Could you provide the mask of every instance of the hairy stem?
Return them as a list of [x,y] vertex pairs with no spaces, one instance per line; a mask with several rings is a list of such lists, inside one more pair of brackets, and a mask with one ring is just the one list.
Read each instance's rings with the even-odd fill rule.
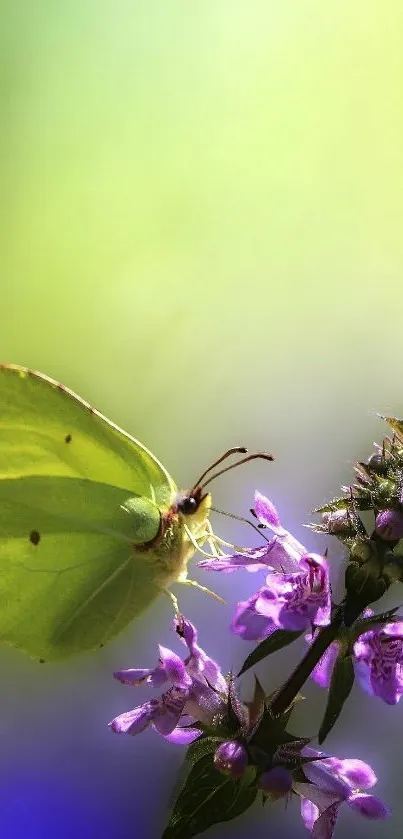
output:
[[303,658],[277,693],[271,704],[271,710],[275,715],[284,713],[291,704],[329,646],[335,639],[343,620],[343,607],[341,604],[337,609],[330,624],[320,629],[316,637]]

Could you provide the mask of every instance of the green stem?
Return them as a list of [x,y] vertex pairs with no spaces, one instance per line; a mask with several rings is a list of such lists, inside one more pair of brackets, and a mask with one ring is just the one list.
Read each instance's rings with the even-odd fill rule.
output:
[[318,663],[330,645],[336,638],[343,620],[343,607],[339,606],[334,615],[331,623],[327,626],[320,629],[316,637],[304,657],[281,688],[277,693],[271,704],[271,710],[275,715],[284,713],[289,707],[310,675],[314,668]]

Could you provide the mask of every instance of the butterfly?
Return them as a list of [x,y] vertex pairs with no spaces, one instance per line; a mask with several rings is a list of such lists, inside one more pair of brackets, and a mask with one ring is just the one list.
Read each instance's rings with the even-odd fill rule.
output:
[[211,496],[204,486],[220,473],[255,457],[273,460],[271,454],[255,453],[205,479],[211,470],[232,454],[246,451],[245,447],[234,447],[213,463],[188,491],[180,492],[166,469],[144,445],[113,423],[68,388],[45,375],[17,365],[0,365],[0,641],[13,645],[41,662],[55,660],[105,645],[153,602],[162,590],[169,594],[177,611],[177,600],[168,587],[175,581],[215,594],[187,577],[187,564],[194,551],[207,542],[214,546],[214,537],[209,519]]

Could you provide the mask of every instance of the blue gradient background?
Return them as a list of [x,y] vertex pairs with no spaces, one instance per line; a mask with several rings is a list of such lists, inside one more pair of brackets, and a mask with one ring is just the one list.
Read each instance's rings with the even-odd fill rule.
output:
[[[139,3],[135,0],[73,0],[69,2],[2,0],[1,56],[2,60],[0,161],[1,359],[40,369],[67,384],[148,445],[166,465],[179,485],[187,486],[214,457],[234,442],[275,451],[275,464],[254,464],[215,483],[214,502],[239,514],[248,510],[256,486],[274,498],[286,525],[312,549],[325,544],[302,529],[310,510],[351,478],[353,459],[364,457],[384,431],[375,411],[403,414],[402,374],[403,164],[402,44],[403,6],[398,0],[327,0],[168,2]],[[161,597],[147,614],[106,649],[56,666],[40,668],[12,650],[1,650],[0,739],[0,836],[36,839],[158,839],[167,816],[171,787],[184,753],[149,731],[135,739],[114,736],[106,726],[112,717],[146,698],[147,690],[132,691],[112,680],[113,669],[154,663],[157,642],[179,649],[171,632],[169,603]],[[373,764],[380,778],[377,790],[393,806],[393,817],[383,826],[347,813],[341,814],[338,836],[399,838],[402,819],[402,707],[388,708],[356,690],[326,746],[340,756],[359,756]],[[228,609],[189,590],[181,593],[181,608],[199,625],[201,644],[227,668],[240,665],[250,647],[230,637],[227,627],[234,603],[252,592],[258,578],[247,575],[213,579],[195,569],[194,576],[226,595]],[[256,808],[238,821],[211,830],[208,837],[305,837],[296,801],[288,807]],[[325,695],[310,684],[296,716],[295,731],[315,736]],[[278,685],[302,650],[297,645],[258,671],[268,691]],[[251,536],[242,526],[219,518],[213,523],[220,534],[245,543]],[[342,554],[331,542],[335,583]]]

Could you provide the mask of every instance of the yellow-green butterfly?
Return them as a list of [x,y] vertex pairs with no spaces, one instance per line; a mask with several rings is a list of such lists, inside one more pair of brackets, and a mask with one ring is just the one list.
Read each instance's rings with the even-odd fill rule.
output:
[[[161,590],[167,591],[174,580],[207,589],[186,578],[187,562],[197,547],[214,538],[208,518],[212,498],[203,488],[215,475],[201,483],[211,469],[232,453],[247,451],[242,446],[231,449],[208,469],[190,491],[180,493],[166,469],[143,445],[99,413],[70,390],[45,375],[14,365],[0,365],[0,639],[43,661],[56,660],[81,651],[97,648],[110,640],[153,601]],[[243,459],[261,457],[271,460],[273,456],[258,452]]]

